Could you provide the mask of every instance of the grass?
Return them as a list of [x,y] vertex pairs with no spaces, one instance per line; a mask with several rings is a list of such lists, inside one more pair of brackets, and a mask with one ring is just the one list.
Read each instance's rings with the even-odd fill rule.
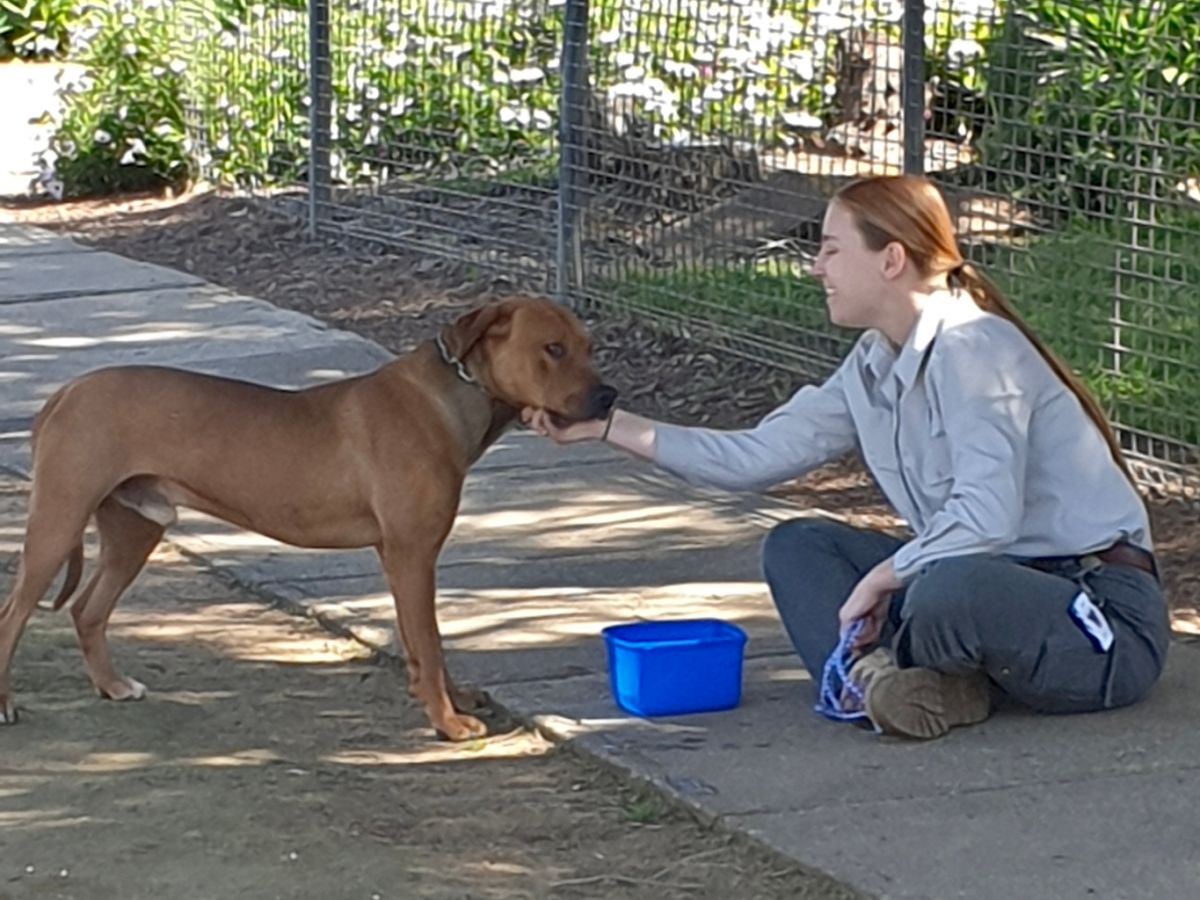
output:
[[606,293],[619,302],[635,307],[672,313],[689,321],[702,321],[719,329],[732,331],[750,339],[792,344],[808,357],[827,355],[831,366],[850,346],[853,336],[850,332],[834,328],[828,322],[823,290],[817,282],[794,266],[779,260],[718,269],[687,269],[648,275],[638,275],[605,286]]
[[627,821],[641,825],[655,824],[671,815],[672,809],[669,803],[662,797],[653,793],[646,792],[637,794],[626,800],[623,806],[623,813]]
[[1117,423],[1195,446],[1200,445],[1200,259],[1200,216],[1180,217],[1140,233],[1128,224],[1080,223],[1036,242],[1026,251],[1006,250],[998,254],[988,271],[1040,335],[1078,371]]

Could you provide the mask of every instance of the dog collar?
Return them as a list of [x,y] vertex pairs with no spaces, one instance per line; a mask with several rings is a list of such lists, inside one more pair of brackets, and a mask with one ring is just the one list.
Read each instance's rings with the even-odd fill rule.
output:
[[460,359],[451,355],[444,341],[443,336],[439,333],[435,338],[435,344],[443,361],[454,368],[457,375],[460,379],[466,383],[476,385],[478,384],[477,379],[468,372]]

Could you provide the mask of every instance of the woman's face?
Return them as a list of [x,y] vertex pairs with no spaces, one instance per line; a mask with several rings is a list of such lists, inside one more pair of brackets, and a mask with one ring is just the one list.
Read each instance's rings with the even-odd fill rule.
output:
[[891,269],[897,245],[876,252],[867,247],[848,210],[835,202],[829,205],[824,220],[820,250],[813,266],[813,274],[824,286],[829,317],[834,325],[851,328],[875,328],[880,320],[880,311],[890,295],[891,279],[885,276]]

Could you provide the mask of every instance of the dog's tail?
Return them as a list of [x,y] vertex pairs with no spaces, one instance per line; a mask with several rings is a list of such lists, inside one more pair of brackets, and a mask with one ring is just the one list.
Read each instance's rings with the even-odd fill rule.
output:
[[62,587],[52,607],[56,611],[61,609],[73,595],[80,582],[83,566],[83,544],[81,540],[71,551],[67,564],[66,576]]

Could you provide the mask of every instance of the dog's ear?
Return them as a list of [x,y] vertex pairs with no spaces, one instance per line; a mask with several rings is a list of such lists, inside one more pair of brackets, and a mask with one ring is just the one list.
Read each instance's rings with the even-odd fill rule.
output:
[[446,327],[442,333],[443,340],[450,354],[457,359],[464,359],[471,350],[485,335],[502,336],[511,328],[512,310],[510,304],[499,302],[482,306],[463,315]]

